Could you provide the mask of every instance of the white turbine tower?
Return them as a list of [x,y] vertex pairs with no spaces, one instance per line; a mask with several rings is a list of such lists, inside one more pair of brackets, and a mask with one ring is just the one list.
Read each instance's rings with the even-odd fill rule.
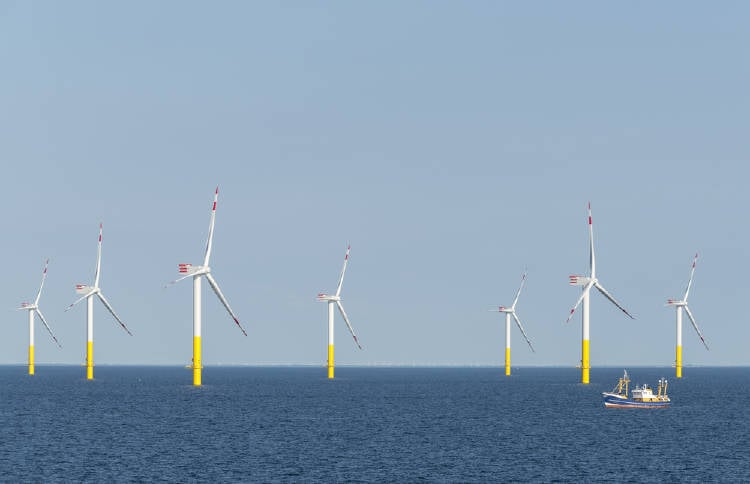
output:
[[193,385],[199,387],[202,383],[202,346],[201,342],[202,326],[201,315],[202,311],[201,290],[201,278],[205,277],[211,287],[236,324],[245,336],[248,336],[229,304],[212,275],[209,261],[211,253],[216,211],[218,196],[218,185],[215,192],[210,221],[208,239],[203,264],[199,266],[183,263],[179,263],[179,273],[185,274],[167,285],[171,285],[189,277],[193,277],[193,358],[192,362],[193,378]]
[[348,246],[335,295],[331,295],[323,293],[319,293],[317,297],[318,301],[328,302],[328,348],[327,375],[329,379],[334,379],[334,305],[336,305],[350,332],[353,337],[354,341],[361,351],[362,348],[355,333],[341,302],[340,296],[342,288],[344,277],[348,262],[350,250],[350,246]]
[[629,317],[635,319],[628,311],[609,294],[599,282],[596,276],[596,271],[594,247],[591,208],[590,203],[588,205],[588,219],[590,250],[590,272],[588,277],[577,275],[573,275],[569,276],[569,284],[583,287],[582,293],[574,306],[570,311],[566,323],[569,322],[578,306],[583,302],[582,317],[582,355],[581,362],[582,378],[581,383],[586,384],[590,382],[589,376],[590,370],[590,347],[589,324],[589,296],[591,288],[594,287],[611,302]]
[[19,310],[28,310],[29,334],[28,370],[29,375],[35,375],[34,358],[34,350],[35,346],[34,341],[34,325],[35,313],[38,314],[45,327],[56,344],[61,348],[61,345],[53,333],[42,313],[39,308],[39,302],[43,286],[46,278],[49,259],[47,260],[44,267],[41,284],[39,290],[33,303],[23,302]]
[[526,273],[524,272],[521,282],[511,307],[499,306],[497,310],[489,310],[495,312],[505,313],[505,339],[506,343],[505,350],[505,375],[510,377],[511,371],[511,361],[510,357],[511,345],[511,316],[514,319],[518,327],[532,351],[535,352],[534,348],[525,331],[518,317],[515,312],[515,307],[518,300],[526,279]]
[[101,291],[99,285],[101,262],[102,234],[102,224],[100,223],[99,231],[97,255],[96,269],[94,283],[92,286],[81,284],[76,284],[76,292],[83,295],[69,306],[65,311],[69,310],[85,298],[87,302],[87,345],[86,368],[86,376],[88,380],[92,380],[94,363],[93,356],[93,299],[96,295],[106,308],[128,334],[132,336],[132,334],[116,313]]
[[667,305],[676,307],[676,359],[675,363],[676,371],[676,378],[682,378],[682,315],[683,307],[687,314],[694,328],[706,349],[709,349],[707,344],[701,332],[698,327],[694,317],[688,306],[687,301],[693,278],[695,270],[698,254],[696,253],[693,261],[689,281],[684,296],[681,300],[668,299]]

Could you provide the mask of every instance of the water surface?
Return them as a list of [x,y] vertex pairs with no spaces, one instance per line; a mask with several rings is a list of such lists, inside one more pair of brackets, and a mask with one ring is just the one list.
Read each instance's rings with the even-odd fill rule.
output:
[[97,367],[95,381],[85,381],[83,367],[37,367],[37,376],[29,377],[22,366],[0,366],[0,469],[3,482],[22,481],[115,481],[214,482],[323,481],[398,482],[430,481],[495,482],[527,481],[750,482],[750,411],[745,403],[750,400],[750,368],[685,368],[683,380],[670,378],[673,368],[629,368],[632,382],[654,385],[661,376],[669,377],[672,408],[658,410],[604,409],[599,394],[612,388],[623,369],[592,369],[591,385],[578,384],[579,371],[571,368],[516,368],[510,378],[496,368],[338,368],[335,381],[327,381],[324,368],[210,367],[203,370],[204,387],[192,387],[189,369],[168,367]]

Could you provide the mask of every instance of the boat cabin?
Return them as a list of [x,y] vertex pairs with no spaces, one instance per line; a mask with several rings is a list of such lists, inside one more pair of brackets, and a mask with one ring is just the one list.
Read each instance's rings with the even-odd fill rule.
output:
[[633,400],[641,402],[653,402],[668,401],[667,392],[667,379],[660,379],[659,382],[656,396],[648,385],[636,386],[631,392]]

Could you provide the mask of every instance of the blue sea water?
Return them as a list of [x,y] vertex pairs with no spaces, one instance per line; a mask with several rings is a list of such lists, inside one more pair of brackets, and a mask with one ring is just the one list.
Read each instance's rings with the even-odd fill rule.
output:
[[328,382],[323,368],[208,367],[203,371],[204,387],[191,387],[189,369],[166,367],[96,367],[96,381],[85,381],[83,367],[37,367],[37,376],[29,377],[22,366],[0,366],[0,481],[5,482],[420,482],[750,482],[750,368],[685,368],[683,380],[672,379],[673,368],[629,368],[632,382],[654,385],[659,377],[669,377],[672,408],[657,410],[604,409],[600,392],[611,390],[623,369],[593,369],[591,385],[580,385],[578,370],[570,368],[516,368],[510,378],[497,368],[337,368],[336,379]]

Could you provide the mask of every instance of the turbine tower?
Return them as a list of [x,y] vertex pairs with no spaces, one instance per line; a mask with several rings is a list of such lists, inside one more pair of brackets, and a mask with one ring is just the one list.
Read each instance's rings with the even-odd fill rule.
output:
[[346,252],[343,266],[338,283],[335,295],[331,295],[323,293],[319,293],[317,297],[318,301],[328,302],[328,348],[327,375],[329,379],[334,379],[334,305],[336,305],[350,332],[353,337],[354,341],[361,351],[362,348],[355,333],[341,302],[340,296],[345,273],[348,262],[350,250],[349,245]]
[[28,370],[29,375],[35,375],[34,356],[34,325],[35,313],[38,314],[45,327],[56,344],[61,348],[61,345],[53,333],[42,313],[39,308],[39,302],[43,286],[46,278],[49,259],[46,260],[44,268],[40,287],[36,297],[33,303],[23,302],[18,310],[28,310],[29,334]]
[[201,342],[202,326],[201,315],[202,311],[201,290],[201,278],[205,277],[211,287],[236,324],[245,336],[248,336],[229,304],[212,275],[209,261],[211,253],[216,211],[218,196],[218,185],[215,194],[211,214],[207,244],[203,264],[199,266],[183,263],[179,263],[179,273],[185,274],[167,285],[171,285],[189,277],[193,277],[193,357],[191,366],[193,373],[193,386],[202,386],[202,346]]
[[112,315],[126,332],[131,336],[133,335],[116,313],[101,291],[99,285],[101,262],[102,234],[102,225],[100,222],[98,242],[96,267],[94,283],[92,286],[81,284],[76,284],[76,292],[83,295],[64,310],[68,311],[81,301],[86,299],[87,305],[87,345],[86,368],[86,377],[89,381],[93,379],[94,358],[93,357],[93,300],[94,296],[98,297],[105,307]]
[[521,282],[511,307],[509,308],[500,305],[497,310],[489,310],[495,312],[505,313],[505,339],[506,343],[505,348],[505,376],[511,376],[511,361],[510,357],[511,347],[510,343],[511,339],[510,333],[511,329],[511,315],[532,351],[535,352],[532,344],[523,328],[520,320],[515,312],[515,307],[526,279],[526,273],[523,273]]
[[582,350],[581,365],[582,375],[581,383],[586,384],[590,383],[590,347],[589,324],[589,296],[591,288],[594,287],[611,302],[629,317],[635,319],[624,307],[613,298],[599,282],[596,276],[596,271],[592,222],[591,207],[589,202],[588,207],[588,220],[590,255],[590,272],[588,276],[573,275],[569,276],[569,284],[577,286],[583,286],[582,293],[574,306],[570,311],[566,323],[569,322],[578,306],[583,302],[582,315]]
[[675,365],[677,378],[682,378],[682,315],[683,307],[687,314],[694,328],[706,349],[709,349],[707,344],[688,306],[687,301],[695,270],[698,254],[696,253],[693,261],[689,281],[684,296],[681,300],[668,299],[667,305],[676,307],[676,356]]

